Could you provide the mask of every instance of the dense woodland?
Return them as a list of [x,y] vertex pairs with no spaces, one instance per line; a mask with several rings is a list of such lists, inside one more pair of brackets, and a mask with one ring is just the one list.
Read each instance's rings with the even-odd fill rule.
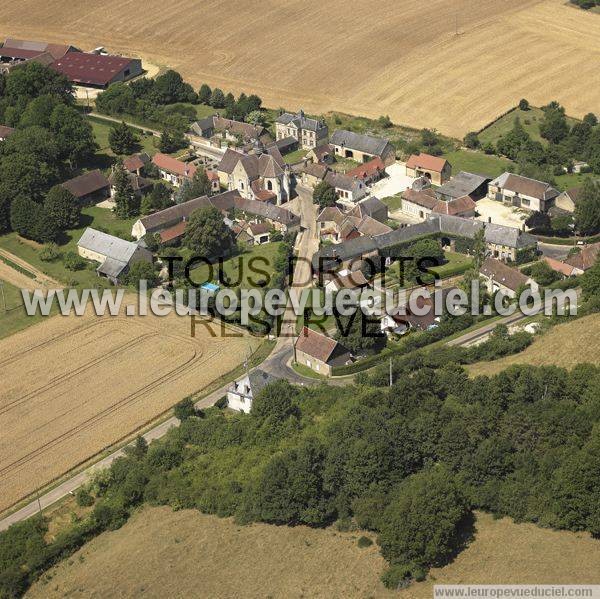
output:
[[[197,413],[190,398],[175,408],[182,425],[149,447],[141,437],[109,470],[100,472],[91,484],[77,493],[77,502],[93,507],[89,517],[75,523],[50,543],[46,542],[47,521],[34,518],[16,525],[0,535],[0,596],[18,597],[42,572],[102,531],[119,528],[140,504],[169,505],[176,509],[196,509],[219,516],[234,516],[239,523],[258,521],[279,525],[337,526],[341,529],[357,528],[375,531],[382,554],[390,564],[382,582],[393,588],[424,577],[430,567],[446,563],[472,539],[473,508],[549,527],[600,534],[600,369],[583,363],[570,372],[560,368],[515,366],[496,376],[471,379],[459,364],[498,357],[525,348],[531,339],[526,332],[511,336],[500,326],[489,341],[472,348],[422,349],[393,360],[393,384],[389,386],[387,365],[357,377],[354,385],[343,390],[325,385],[301,389],[281,380],[265,388],[255,399],[251,415],[228,413],[217,406]],[[599,309],[600,261],[583,278],[584,312]]]

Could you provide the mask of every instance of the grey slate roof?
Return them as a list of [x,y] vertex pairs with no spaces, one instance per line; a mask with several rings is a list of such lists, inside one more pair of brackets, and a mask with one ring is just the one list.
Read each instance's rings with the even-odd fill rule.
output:
[[265,387],[269,384],[279,380],[278,378],[269,373],[257,368],[253,370],[248,374],[249,378],[250,386],[253,398]]
[[127,263],[138,248],[137,244],[108,234],[89,227],[84,232],[78,242],[78,246],[114,259]]
[[449,181],[444,184],[435,191],[440,195],[448,196],[452,198],[458,198],[471,194],[487,181],[488,183],[492,178],[482,175],[461,171]]
[[347,148],[357,150],[368,154],[381,156],[385,149],[389,145],[389,141],[383,138],[360,134],[345,130],[336,130],[332,135],[330,139],[330,144],[339,146],[343,146]]
[[287,125],[292,124],[296,125],[299,129],[303,129],[313,131],[317,131],[325,126],[323,122],[316,119],[310,118],[305,116],[303,111],[299,111],[298,113],[294,114],[286,112],[279,116],[276,120],[277,123]]

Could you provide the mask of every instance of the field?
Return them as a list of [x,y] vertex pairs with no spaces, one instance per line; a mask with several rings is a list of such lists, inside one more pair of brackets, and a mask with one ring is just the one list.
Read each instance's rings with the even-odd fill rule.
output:
[[475,541],[448,566],[432,570],[429,579],[400,592],[387,591],[378,579],[385,566],[376,545],[363,549],[357,547],[358,533],[340,533],[332,529],[286,528],[262,524],[240,527],[230,521],[190,511],[173,512],[168,508],[153,508],[138,513],[121,530],[104,534],[92,541],[70,559],[47,573],[26,595],[29,599],[61,597],[191,597],[298,598],[302,597],[431,599],[433,584],[597,583],[597,565],[600,559],[600,545],[587,534],[545,530],[530,524],[515,524],[509,519],[495,520],[488,514],[477,514]]
[[511,160],[493,155],[488,155],[480,151],[462,150],[445,153],[444,157],[449,161],[452,166],[452,173],[455,175],[462,171],[477,173],[495,177],[506,171],[507,167],[514,164]]
[[[0,512],[43,485],[49,483],[66,472],[154,419],[184,397],[203,388],[241,363],[248,350],[258,342],[248,337],[223,337],[216,324],[214,339],[203,326],[196,328],[197,337],[191,339],[189,319],[171,315],[167,317],[98,317],[89,312],[84,316],[54,317],[0,341],[0,428],[3,432],[0,442]],[[134,302],[138,296],[129,296]]]
[[539,337],[523,352],[490,362],[482,362],[466,367],[472,376],[485,375],[493,375],[514,364],[527,364],[535,366],[554,365],[567,368],[571,368],[580,363],[587,362],[600,365],[600,314],[594,314],[576,320],[555,326],[547,333]]
[[102,45],[116,52],[135,55],[177,69],[196,86],[203,82],[236,92],[257,92],[269,106],[325,113],[333,110],[375,118],[387,114],[396,122],[417,127],[433,127],[442,132],[460,137],[470,130],[478,130],[525,97],[536,107],[555,99],[566,106],[568,114],[578,118],[599,106],[600,88],[589,83],[597,76],[597,62],[593,59],[600,49],[600,16],[570,7],[562,0],[464,0],[417,3],[406,0],[385,0],[377,5],[375,18],[364,18],[364,4],[355,0],[295,0],[265,3],[255,0],[240,3],[211,0],[200,3],[185,0],[169,7],[169,18],[165,20],[165,4],[159,0],[148,0],[141,16],[137,4],[106,0],[93,4],[51,0],[42,4],[37,0],[24,0],[19,3],[3,3],[0,7],[0,35],[71,43],[87,50]]
[[[25,313],[20,288],[13,285],[6,281],[0,279],[0,285],[3,287],[0,291],[0,339],[8,336],[18,331],[28,327],[40,321],[44,317],[38,316],[30,317]],[[31,285],[25,285],[24,288],[29,288]]]

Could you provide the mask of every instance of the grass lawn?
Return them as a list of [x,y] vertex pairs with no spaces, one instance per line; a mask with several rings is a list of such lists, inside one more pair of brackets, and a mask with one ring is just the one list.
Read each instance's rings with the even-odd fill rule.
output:
[[[99,153],[114,157],[115,155],[110,148],[108,139],[110,131],[114,124],[108,121],[89,116],[88,119],[92,127],[96,141],[100,147]],[[139,141],[139,146],[136,151],[145,151],[150,155],[154,155],[158,151],[157,147],[158,139],[151,135],[146,135],[139,131],[135,131]]]
[[[265,280],[268,285],[268,279],[275,273],[274,260],[282,242],[274,242],[250,247],[245,252],[223,262],[223,275],[232,281],[231,289],[243,288],[248,289],[257,287],[257,281]],[[218,265],[213,266],[212,275],[208,265],[202,264],[192,271],[191,278],[195,283],[212,282],[221,285],[218,280]],[[192,256],[194,252],[186,251],[181,254]],[[252,265],[256,269],[262,272],[254,272],[250,269]]]
[[559,190],[567,190],[572,188],[582,186],[586,178],[594,177],[594,175],[588,173],[574,174],[576,173],[568,174],[568,173],[563,175],[555,176],[556,185]]
[[222,115],[225,111],[225,109],[217,109],[211,106],[204,104],[191,105],[195,108],[198,120],[211,116],[217,113]]
[[402,200],[401,193],[400,193],[393,196],[389,196],[381,199],[381,201],[387,205],[390,211],[395,211],[401,209],[402,205]]
[[[64,268],[64,264],[60,258],[52,262],[45,262],[40,259],[39,255],[43,245],[23,239],[14,232],[0,237],[0,246],[33,265],[46,274],[66,284],[81,287],[95,287],[99,281],[95,271],[98,264],[89,261],[88,268],[73,272]],[[130,239],[131,228],[136,219],[118,220],[110,210],[92,206],[83,209],[80,225],[77,229],[66,231],[59,243],[59,250],[63,255],[68,251],[77,252],[77,243],[86,227],[90,226],[121,238]]]
[[464,273],[467,270],[472,267],[473,262],[473,258],[470,256],[451,251],[446,251],[445,254],[446,263],[440,266],[431,268],[430,270],[434,271],[442,278],[446,278]]
[[307,153],[307,149],[299,149],[285,155],[283,158],[286,163],[291,164],[298,162],[304,158]]
[[44,317],[39,314],[32,316],[28,316],[25,311],[20,289],[4,281],[0,281],[2,288],[0,291],[0,339],[8,336],[41,321]]
[[[543,118],[543,111],[539,108],[531,106],[530,110],[525,111],[517,109],[503,116],[481,132],[478,136],[482,144],[489,143],[496,144],[499,139],[510,131],[514,125],[515,118],[519,118],[523,127],[529,134],[534,141],[539,141],[545,145],[549,143],[540,136],[539,125]],[[567,116],[567,121],[570,127],[578,120]]]
[[292,365],[293,370],[302,376],[310,378],[323,380],[327,378],[323,375],[317,373],[307,366],[303,364],[295,363],[295,361]]
[[508,159],[492,155],[488,155],[482,152],[466,150],[456,150],[443,155],[452,165],[452,173],[455,175],[462,171],[484,174],[495,177],[506,171],[508,166],[514,163]]

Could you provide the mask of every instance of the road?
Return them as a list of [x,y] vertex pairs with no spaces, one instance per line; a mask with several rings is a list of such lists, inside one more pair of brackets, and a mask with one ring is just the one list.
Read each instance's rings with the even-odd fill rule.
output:
[[[297,246],[299,259],[296,263],[293,280],[290,292],[296,294],[311,284],[311,275],[310,260],[318,248],[318,240],[316,224],[316,207],[312,203],[312,191],[300,187],[298,199],[294,201],[294,207],[301,216],[302,234]],[[0,532],[13,524],[28,518],[47,508],[68,495],[73,493],[82,485],[86,483],[96,470],[108,467],[118,458],[124,455],[124,450],[120,449],[112,453],[81,472],[71,477],[29,503],[0,521]],[[280,378],[285,378],[293,383],[303,385],[314,384],[319,381],[301,376],[288,365],[293,355],[293,341],[295,334],[295,317],[290,299],[287,305],[281,334],[272,353],[259,367]],[[171,428],[179,425],[179,419],[172,417],[153,428],[143,435],[148,443],[164,436]],[[196,407],[200,409],[210,407],[226,394],[231,383],[227,383],[196,403]],[[36,270],[27,264],[28,270]]]
[[575,246],[564,245],[550,244],[546,243],[538,242],[538,249],[542,252],[544,256],[558,260],[564,260],[567,256],[569,252]]

